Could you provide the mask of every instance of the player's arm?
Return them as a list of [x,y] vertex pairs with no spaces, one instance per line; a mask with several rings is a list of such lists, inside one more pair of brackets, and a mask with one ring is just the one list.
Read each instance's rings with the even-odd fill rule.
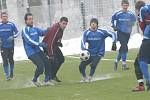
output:
[[87,37],[87,33],[90,31],[84,31],[82,36],[81,39],[81,50],[87,50],[88,48]]
[[12,23],[13,31],[14,34],[13,35],[14,38],[18,37],[20,33],[19,32],[15,24]]
[[117,23],[116,13],[112,16],[111,20],[111,24],[113,25],[111,25],[115,32],[116,31],[117,31],[116,23]]
[[25,27],[24,27],[22,31],[22,37],[25,42],[31,45],[35,46],[39,46],[40,43],[33,40],[32,40],[28,34],[29,34],[29,29]]
[[145,6],[141,8],[140,11],[139,15],[140,17],[140,22],[144,22],[145,16],[146,11],[147,13],[147,7]]
[[47,34],[48,32],[48,30],[44,30],[37,28],[36,27],[37,33],[40,35],[38,36],[43,36]]
[[105,37],[111,37],[112,39],[112,50],[115,51],[116,51],[117,47],[116,45],[117,39],[117,34],[114,32],[112,32],[104,29],[102,30],[103,32]]
[[131,17],[131,24],[132,26],[135,25],[136,19],[136,17],[132,12]]

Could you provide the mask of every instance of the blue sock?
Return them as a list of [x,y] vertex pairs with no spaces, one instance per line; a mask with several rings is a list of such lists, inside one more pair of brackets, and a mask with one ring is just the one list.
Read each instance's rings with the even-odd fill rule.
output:
[[10,75],[13,75],[14,65],[15,64],[10,64]]
[[50,78],[49,77],[48,75],[45,75],[45,80],[43,81],[48,82]]
[[3,65],[6,78],[10,77],[9,76],[9,69],[8,65]]
[[146,80],[149,80],[150,78],[148,68],[148,66],[147,62],[143,61],[139,61],[140,67],[141,70]]
[[126,62],[127,54],[128,53],[123,53],[121,54],[122,62]]
[[119,62],[121,58],[121,53],[119,51],[116,58],[116,62]]
[[85,71],[86,67],[82,65],[79,66],[80,73],[81,73],[83,77],[86,77],[86,72]]
[[93,76],[95,72],[96,66],[91,66],[90,75],[88,76]]

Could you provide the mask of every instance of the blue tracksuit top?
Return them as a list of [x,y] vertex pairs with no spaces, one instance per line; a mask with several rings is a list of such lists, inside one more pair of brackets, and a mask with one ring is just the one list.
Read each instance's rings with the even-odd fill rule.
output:
[[22,32],[22,36],[24,48],[27,55],[29,57],[32,55],[37,53],[41,51],[41,50],[39,46],[39,40],[40,36],[42,36],[46,34],[47,32],[47,30],[42,30],[36,27],[31,27],[27,26],[23,28]]
[[111,19],[112,26],[113,28],[117,28],[117,30],[122,32],[125,33],[131,33],[132,29],[132,27],[134,24],[136,20],[136,18],[134,14],[130,11],[125,12],[123,11],[120,11],[116,12],[112,17],[112,21]]
[[[146,15],[150,16],[150,4],[148,4],[146,5],[140,9],[140,21],[143,22],[146,18],[147,20],[146,16],[147,17]],[[144,32],[144,39],[150,39],[150,24],[146,25]]]
[[[107,31],[108,30],[102,29],[97,29],[96,31],[92,31],[89,29],[85,31],[84,31],[83,35],[81,39],[81,50],[87,50],[89,51],[91,56],[94,56],[99,55],[104,56],[105,50],[105,38],[110,37],[112,37],[114,43],[116,43],[117,39],[116,33]],[[86,45],[88,42],[88,48]]]
[[15,39],[19,34],[18,29],[16,27],[14,23],[10,22],[4,23],[0,22],[0,37],[2,42],[2,46],[0,47],[5,48],[10,48],[14,47],[14,41],[10,42],[6,40],[11,36],[13,36]]

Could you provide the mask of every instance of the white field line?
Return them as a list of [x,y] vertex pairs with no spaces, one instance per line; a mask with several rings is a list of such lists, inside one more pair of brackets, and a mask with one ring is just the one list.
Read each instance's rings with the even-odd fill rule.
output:
[[[70,58],[81,59],[79,57],[75,56],[65,56]],[[115,61],[115,59],[103,59],[103,58],[100,60],[107,61]],[[128,62],[134,62],[134,60],[125,60]]]

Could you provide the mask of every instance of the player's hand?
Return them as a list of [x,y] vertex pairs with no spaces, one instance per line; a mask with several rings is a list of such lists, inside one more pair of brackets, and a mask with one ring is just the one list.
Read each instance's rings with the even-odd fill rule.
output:
[[115,27],[112,28],[114,29],[112,30],[117,31],[117,28]]
[[54,55],[50,55],[49,58],[49,60],[54,60],[55,56],[54,58]]
[[62,47],[63,47],[63,44],[61,42],[57,42],[57,46]]
[[40,44],[39,42],[39,46],[45,48],[47,48],[47,44],[45,42],[41,42]]
[[113,43],[112,46],[112,51],[116,51],[117,48],[116,43]]
[[14,39],[14,37],[12,36],[10,36],[7,38],[7,42],[11,43]]

